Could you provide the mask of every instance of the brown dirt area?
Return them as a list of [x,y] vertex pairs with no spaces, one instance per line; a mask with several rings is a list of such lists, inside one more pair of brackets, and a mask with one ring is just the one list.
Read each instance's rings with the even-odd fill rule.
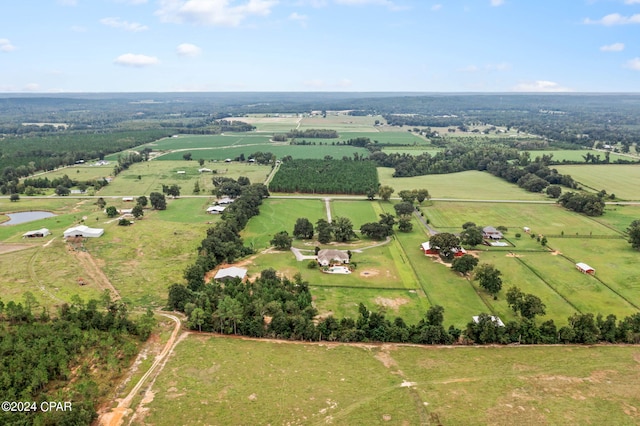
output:
[[104,273],[94,258],[87,252],[74,250],[72,252],[75,257],[84,270],[84,276],[87,280],[89,285],[95,284],[101,291],[108,290],[111,293],[112,300],[117,300],[121,298],[118,292]]
[[379,296],[374,299],[374,303],[375,303],[386,308],[390,308],[396,311],[403,305],[409,303],[409,300],[405,298],[397,298],[393,299],[385,298]]
[[377,276],[379,275],[380,271],[375,269],[367,269],[369,270],[364,270],[360,272],[360,276],[365,278]]
[[36,247],[36,246],[28,244],[0,244],[0,254],[8,253],[12,252],[26,249]]

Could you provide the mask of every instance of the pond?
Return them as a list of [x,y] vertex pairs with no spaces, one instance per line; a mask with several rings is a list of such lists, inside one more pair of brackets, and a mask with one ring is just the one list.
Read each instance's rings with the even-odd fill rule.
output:
[[7,221],[0,224],[5,226],[10,225],[14,225],[28,222],[56,216],[56,215],[50,212],[44,211],[28,211],[30,212],[9,213],[5,214],[11,219]]

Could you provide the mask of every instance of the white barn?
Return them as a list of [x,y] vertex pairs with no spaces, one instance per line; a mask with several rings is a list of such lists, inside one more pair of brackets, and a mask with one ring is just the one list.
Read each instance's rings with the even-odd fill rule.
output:
[[64,238],[82,237],[85,238],[96,238],[102,236],[104,233],[104,229],[100,228],[91,228],[85,225],[80,225],[75,227],[70,228],[64,231]]

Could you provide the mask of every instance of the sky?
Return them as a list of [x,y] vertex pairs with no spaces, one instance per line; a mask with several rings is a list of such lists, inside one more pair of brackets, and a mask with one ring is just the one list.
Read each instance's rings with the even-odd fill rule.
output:
[[234,92],[238,91],[413,92],[640,92],[640,0],[168,0],[25,0],[5,2],[0,13],[0,92]]

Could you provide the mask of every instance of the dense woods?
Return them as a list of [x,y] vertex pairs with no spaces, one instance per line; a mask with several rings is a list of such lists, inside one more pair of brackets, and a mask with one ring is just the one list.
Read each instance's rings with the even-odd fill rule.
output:
[[316,160],[304,159],[287,161],[282,163],[278,171],[269,185],[270,191],[283,192],[322,193],[345,194],[365,194],[371,189],[377,189],[379,185],[375,163],[368,161],[357,161],[346,158],[342,160]]
[[139,342],[147,339],[156,323],[151,312],[134,321],[129,318],[126,307],[122,302],[110,300],[107,293],[100,301],[92,300],[86,302],[75,296],[72,303],[61,306],[55,319],[51,319],[44,308],[37,316],[34,311],[37,307],[33,295],[25,293],[25,304],[10,301],[5,304],[0,300],[0,391],[3,401],[34,401],[38,409],[43,401],[71,401],[73,410],[43,412],[39,409],[34,413],[0,412],[0,423],[4,425],[15,424],[88,424],[97,417],[95,405],[118,375],[126,368],[138,350]]

